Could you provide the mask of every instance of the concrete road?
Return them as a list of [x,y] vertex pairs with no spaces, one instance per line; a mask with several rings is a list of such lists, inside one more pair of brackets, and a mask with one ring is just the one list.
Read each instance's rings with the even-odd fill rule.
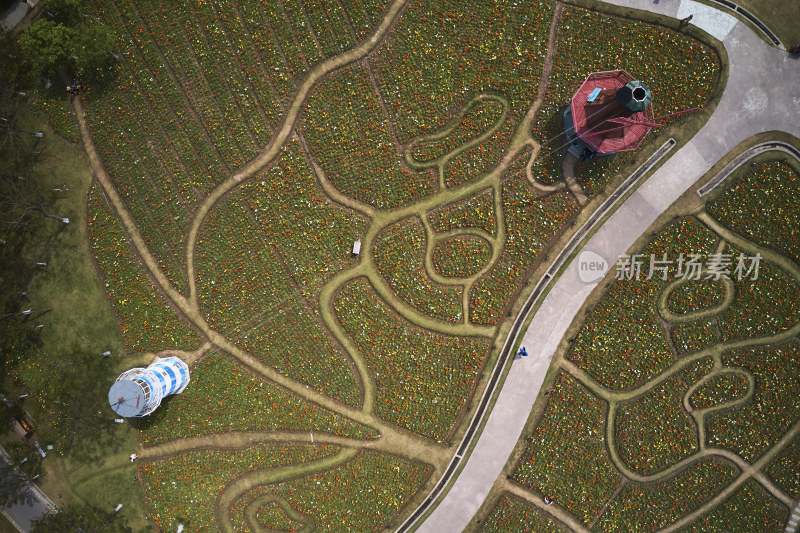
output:
[[[583,247],[604,257],[611,266],[654,221],[656,217],[708,171],[716,162],[743,141],[761,132],[779,130],[800,137],[800,94],[796,90],[800,85],[800,61],[766,44],[745,25],[727,13],[687,0],[608,0],[612,4],[649,11],[680,19],[693,15],[691,23],[711,34],[723,43],[727,51],[730,67],[726,89],[717,108],[705,126],[684,146],[677,150],[609,219]],[[424,533],[459,533],[465,528],[487,496],[519,438],[557,346],[587,297],[599,282],[585,283],[579,279],[576,262],[573,261],[551,289],[522,338],[530,356],[515,360],[476,446],[449,492],[417,531]]]

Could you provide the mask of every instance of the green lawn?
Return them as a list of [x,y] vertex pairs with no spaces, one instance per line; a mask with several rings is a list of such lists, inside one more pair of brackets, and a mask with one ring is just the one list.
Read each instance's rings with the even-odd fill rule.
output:
[[[45,142],[38,168],[48,187],[62,189],[61,197],[49,210],[71,221],[66,225],[51,219],[51,237],[44,242],[32,243],[26,256],[47,263],[47,267],[35,275],[28,289],[31,309],[41,314],[31,319],[43,324],[41,353],[36,356],[38,363],[45,364],[57,360],[67,349],[74,346],[90,354],[113,351],[103,379],[110,380],[119,373],[121,368],[132,364],[114,357],[121,353],[122,341],[114,312],[106,296],[89,249],[86,220],[87,194],[92,178],[83,150],[56,136],[42,123],[33,123],[31,129],[45,132]],[[49,454],[43,464],[45,474],[38,485],[57,503],[83,502],[111,509],[119,502],[124,506],[119,515],[137,531],[146,531],[144,500],[139,485],[132,483],[136,470],[127,460],[130,451],[138,448],[138,438],[132,426],[125,424],[113,428],[117,433],[113,448],[109,450],[104,463],[80,464],[58,454],[57,450]],[[34,398],[25,401],[24,406],[37,420],[46,416]],[[44,446],[48,438],[48,427],[39,427],[38,437]],[[92,400],[105,403],[105,398]],[[114,414],[108,409],[109,418]]]
[[748,10],[763,22],[781,41],[788,48],[796,46],[800,43],[800,2],[780,0],[737,0],[738,4]]

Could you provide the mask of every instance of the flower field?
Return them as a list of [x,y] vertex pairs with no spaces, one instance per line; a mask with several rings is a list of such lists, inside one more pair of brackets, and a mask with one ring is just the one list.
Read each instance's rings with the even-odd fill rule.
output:
[[447,204],[431,211],[426,215],[435,232],[444,233],[459,229],[479,229],[490,235],[495,235],[496,217],[494,210],[494,200],[493,189],[490,188],[464,200],[458,202]]
[[667,299],[667,306],[672,313],[679,314],[686,314],[711,308],[719,304],[725,298],[725,287],[720,281],[716,281],[712,279],[703,279],[699,280],[689,280],[680,284],[671,291]]
[[556,379],[543,415],[530,435],[527,447],[512,476],[513,480],[537,494],[550,497],[559,505],[585,523],[590,523],[603,507],[622,481],[622,477],[610,462],[606,449],[607,444],[604,436],[606,408],[605,402],[594,397],[571,376],[562,373]]
[[505,218],[506,240],[502,253],[492,269],[476,282],[471,291],[469,317],[472,322],[483,324],[495,324],[504,318],[504,311],[509,305],[533,266],[570,219],[577,213],[578,207],[571,195],[562,191],[540,197],[528,184],[523,175],[516,174],[502,183],[502,207]]
[[381,275],[385,279],[396,295],[423,314],[451,322],[457,322],[463,319],[462,288],[457,286],[446,286],[438,285],[429,278],[425,270],[424,259],[426,251],[426,234],[420,218],[414,217],[398,223],[386,229],[377,237],[373,252],[376,266]]
[[[443,470],[449,442],[461,428],[487,360],[518,293],[581,208],[566,189],[543,195],[524,175],[532,146],[506,150],[538,93],[555,3],[544,0],[465,3],[458,0],[414,0],[398,12],[384,0],[189,1],[168,5],[149,0],[92,0],[89,11],[118,35],[116,79],[82,93],[86,123],[108,175],[144,239],[144,244],[184,299],[156,287],[130,247],[120,224],[97,187],[89,198],[91,242],[130,351],[194,350],[208,340],[212,347],[193,365],[191,385],[136,425],[148,458],[138,465],[151,516],[160,529],[216,530],[229,510],[234,530],[380,531],[393,525],[433,472]],[[624,67],[652,85],[658,114],[705,103],[718,78],[717,58],[709,49],[680,34],[567,6],[560,21],[555,66],[534,134],[557,133],[565,98],[591,70]],[[657,521],[656,511],[638,512],[634,499],[655,499],[654,488],[627,486],[609,458],[605,436],[608,403],[562,372],[512,479],[590,525],[620,488],[621,496],[605,513],[607,532],[626,512],[649,524]],[[652,302],[666,281],[616,282],[606,301],[592,311],[569,357],[604,387],[617,390],[636,386],[666,369],[676,359],[668,338]],[[696,447],[678,395],[709,369],[703,360],[646,397],[620,406],[617,437],[625,462],[657,471]],[[561,523],[506,493],[482,528],[487,531],[565,531]],[[709,253],[720,240],[693,219],[683,219],[658,236],[645,251]],[[720,464],[702,463],[664,483],[664,514],[691,507],[676,486],[699,484],[709,496],[728,474]],[[302,433],[302,441],[225,449],[226,435],[244,431]],[[578,173],[580,182],[591,196],[629,157],[601,160]],[[231,509],[216,509],[217,496],[238,478],[277,470],[271,481],[236,495]],[[676,310],[704,308],[720,291],[682,287],[670,303]],[[733,309],[764,308],[765,298],[794,298],[794,291],[743,290]],[[552,144],[542,150],[542,182],[560,180],[560,160],[547,154]],[[351,438],[354,449],[312,444],[317,435]],[[360,43],[375,45],[355,61],[339,55]],[[754,318],[765,331],[783,326],[765,311]],[[357,420],[384,428],[383,420],[402,431],[379,431],[351,419],[353,408],[363,408]],[[170,454],[188,439],[210,448]],[[388,449],[410,449],[406,458],[368,449],[383,444]],[[261,363],[283,375],[278,386],[255,363]],[[661,429],[640,426],[655,417],[668,417]],[[432,451],[429,465],[413,461],[422,449]],[[350,255],[354,240],[366,242],[359,258]],[[660,439],[663,450],[639,443],[640,439]],[[726,321],[715,330],[736,337]],[[508,166],[487,175],[502,160]]]
[[[509,119],[514,126],[535,98],[544,57],[553,4],[542,0],[520,3],[493,1],[467,6],[457,0],[425,0],[409,4],[400,22],[389,35],[388,42],[377,52],[374,63],[380,88],[401,143],[405,143],[421,135],[430,134],[444,127],[473,96],[487,92],[499,93],[510,101]],[[498,143],[483,159],[496,161],[504,147]]]
[[[740,339],[767,336],[784,331],[800,321],[800,286],[790,275],[772,263],[761,260],[757,280],[745,277],[741,280],[733,279],[735,298],[729,307],[716,318],[722,340]],[[731,247],[733,257],[738,257],[739,252]]]
[[227,484],[248,471],[273,468],[287,465],[306,463],[336,454],[338,450],[336,446],[291,444],[282,443],[278,444],[262,444],[239,450],[201,450],[189,452],[156,462],[140,462],[138,471],[149,509],[149,515],[161,531],[174,531],[180,523],[186,523],[193,531],[212,531],[217,529],[214,504],[217,496]]
[[246,530],[243,515],[247,504],[255,498],[266,494],[279,496],[288,502],[292,509],[315,518],[317,532],[380,532],[391,517],[397,513],[420,488],[430,475],[430,470],[427,466],[390,455],[372,451],[362,451],[350,461],[325,471],[319,472],[288,480],[281,483],[257,488],[241,496],[232,507],[233,526],[239,531]]
[[800,381],[796,370],[800,360],[800,343],[795,340],[774,349],[764,348],[728,352],[722,356],[726,366],[743,368],[754,375],[756,385],[753,397],[748,403],[731,410],[713,412],[706,417],[707,441],[710,446],[720,446],[735,452],[749,462],[753,462],[778,441],[791,426],[800,419]]
[[489,339],[449,336],[431,332],[412,325],[394,313],[381,299],[366,280],[360,278],[344,286],[337,295],[333,303],[337,317],[366,359],[375,381],[377,391],[376,414],[385,420],[440,442],[450,434],[456,422],[462,414],[482,371],[490,346]]
[[48,123],[55,133],[72,142],[78,142],[78,128],[71,110],[68,98],[60,93],[55,93],[55,88],[52,91],[44,93],[36,100],[33,103],[34,108],[45,116]]
[[676,324],[672,326],[671,336],[678,355],[684,355],[692,353],[717,343],[720,339],[719,329],[715,320],[703,320],[684,324]]
[[313,156],[325,171],[332,184],[348,196],[379,208],[391,208],[420,199],[434,192],[436,185],[433,171],[415,172],[399,164],[399,148],[396,143],[394,127],[381,109],[381,95],[372,83],[369,74],[363,66],[355,65],[343,69],[326,78],[310,95],[303,117],[302,130]]
[[706,382],[695,390],[689,398],[689,402],[694,409],[707,409],[717,407],[745,396],[750,388],[749,382],[741,370],[715,374]]
[[434,268],[438,274],[451,278],[465,278],[477,274],[485,265],[491,257],[491,246],[481,238],[467,238],[461,237],[441,240],[435,245],[432,255],[432,260]]
[[[724,448],[750,464],[771,453],[769,465],[763,469],[791,499],[800,495],[798,439],[780,451],[773,448],[800,420],[800,382],[797,377],[800,347],[796,337],[773,338],[800,322],[800,289],[793,273],[762,257],[756,279],[751,273],[738,280],[734,269],[740,251],[692,217],[675,220],[656,233],[638,253],[640,266],[615,271],[617,278],[593,306],[567,349],[567,357],[601,385],[596,398],[580,386],[570,374],[562,371],[555,380],[543,415],[527,438],[527,447],[512,477],[538,497],[547,495],[597,532],[658,531],[703,505],[736,479],[741,471],[725,459],[708,457],[661,476],[666,469],[706,449]],[[792,257],[792,221],[784,220],[781,202],[769,196],[782,194],[782,187],[796,187],[791,167],[770,163],[749,171],[708,205],[710,213],[748,239]],[[789,511],[757,482],[751,480],[682,531],[782,532]],[[600,406],[615,391],[641,386],[662,373],[667,377],[656,386],[617,399],[614,432],[616,452],[624,466],[654,480],[644,484],[628,478],[610,501],[615,488],[624,479],[609,462],[606,470],[592,463],[606,458],[605,445],[589,453],[574,454],[576,435],[583,434],[587,410],[577,390]],[[670,284],[679,277],[676,258],[693,259],[705,266],[715,251],[730,255],[733,298],[729,306],[721,306],[728,287],[704,270],[699,279]],[[661,296],[670,312],[680,316],[711,309],[713,314],[688,322],[671,324],[656,300]],[[677,357],[686,357],[724,342],[731,348],[675,368]],[[570,382],[574,391],[563,411],[571,415],[554,416],[556,401]],[[561,455],[582,455],[582,467],[597,479],[582,478]],[[521,516],[505,501],[501,510],[487,512],[487,522],[506,515]],[[690,404],[704,424],[701,429],[683,406],[683,398],[691,388]],[[558,493],[574,494],[577,488],[593,497],[565,498],[581,504],[570,507]],[[756,214],[756,232],[746,224],[749,208],[759,210]],[[751,204],[741,197],[762,186],[770,193],[757,192]],[[606,422],[604,411],[597,407],[596,426],[603,428]],[[793,190],[787,191],[788,205],[793,205]],[[603,510],[595,523],[592,509]],[[756,382],[751,391],[749,376]]]
[[712,459],[699,461],[682,471],[676,476],[663,482],[649,484],[629,483],[611,502],[608,508],[599,519],[592,531],[622,533],[629,531],[656,531],[669,525],[686,514],[706,503],[736,478],[739,470],[726,463]]
[[752,480],[748,480],[730,497],[711,512],[703,516],[689,527],[681,529],[681,533],[704,533],[710,531],[748,532],[757,531],[761,533],[780,533],[784,531],[789,514],[788,509],[769,495],[762,487]]
[[499,161],[500,156],[509,144],[514,133],[512,122],[506,121],[499,126],[487,139],[473,146],[466,146],[449,160],[445,170],[445,182],[447,187],[456,188],[490,171]]
[[293,281],[276,245],[269,242],[256,221],[253,213],[236,193],[210,213],[198,238],[196,251],[198,294],[209,325],[267,364],[282,373],[309,385],[339,401],[356,406],[361,402],[361,394],[355,371],[349,358],[323,325],[318,311],[303,297],[302,288]]
[[[615,389],[629,388],[639,385],[668,368],[672,363],[672,355],[664,329],[657,321],[656,300],[658,295],[668,284],[657,271],[650,281],[645,279],[648,273],[650,253],[660,260],[665,255],[674,261],[682,252],[687,259],[690,254],[698,254],[704,262],[705,257],[714,250],[718,237],[693,218],[679,219],[657,234],[642,250],[644,260],[640,279],[621,279],[616,281],[597,305],[587,313],[587,317],[570,348],[568,358],[585,370],[604,387]],[[676,270],[676,264],[668,265],[667,278],[673,280]]]
[[153,445],[180,438],[240,431],[294,431],[306,433],[311,431],[360,439],[370,439],[378,437],[375,431],[304,400],[270,383],[259,378],[223,356],[207,356],[192,369],[191,384],[182,394],[169,398],[151,415],[139,421],[138,428],[141,441],[146,445]]
[[760,164],[751,168],[714,201],[708,203],[707,207],[708,213],[727,227],[751,241],[775,250],[781,254],[792,258],[794,262],[800,264],[800,236],[796,214],[800,209],[800,173],[788,163],[776,160]]
[[409,150],[414,161],[422,164],[443,162],[458,149],[467,144],[475,144],[480,136],[498,128],[500,119],[504,116],[504,101],[488,97],[483,99],[475,99],[467,104],[453,122],[441,130],[422,137],[411,144]]
[[492,510],[489,516],[479,528],[482,533],[566,533],[570,531],[553,520],[537,512],[535,507],[507,494],[503,494]]
[[697,428],[694,421],[683,408],[682,400],[687,389],[711,369],[712,360],[704,359],[690,365],[685,369],[673,375],[659,386],[634,400],[620,404],[616,419],[615,431],[617,450],[620,458],[627,467],[642,475],[651,475],[666,469],[698,451]]
[[317,293],[326,280],[337,272],[353,264],[350,254],[353,241],[360,239],[365,230],[365,220],[351,210],[338,206],[329,200],[318,185],[296,142],[292,142],[286,148],[277,164],[241,189],[263,232],[262,239],[282,257],[287,273],[308,298]]
[[92,250],[100,269],[104,274],[104,283],[120,324],[126,350],[131,352],[142,351],[157,351],[167,349],[194,349],[202,343],[200,335],[190,326],[178,320],[175,311],[147,274],[142,264],[135,259],[123,230],[99,188],[95,186],[90,190],[88,224]]
[[766,468],[767,475],[773,480],[793,498],[796,499],[800,498],[800,478],[797,474],[800,470],[800,438],[795,437]]

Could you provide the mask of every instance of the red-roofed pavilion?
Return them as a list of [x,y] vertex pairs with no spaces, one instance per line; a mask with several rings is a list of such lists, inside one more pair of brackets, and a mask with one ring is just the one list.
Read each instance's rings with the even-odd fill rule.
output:
[[572,145],[569,150],[579,152],[588,150],[599,155],[609,154],[636,149],[649,131],[659,125],[653,122],[654,118],[649,87],[624,70],[591,73],[572,98],[570,105],[564,115],[567,134]]

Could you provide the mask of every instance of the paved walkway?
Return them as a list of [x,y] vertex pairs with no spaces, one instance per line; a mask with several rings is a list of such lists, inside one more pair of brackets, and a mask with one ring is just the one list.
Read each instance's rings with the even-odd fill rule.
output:
[[789,521],[785,529],[785,533],[796,533],[800,520],[800,503],[798,503],[793,510]]
[[[15,525],[18,530],[25,532],[29,531],[31,527],[31,521],[42,516],[44,514],[55,507],[54,503],[34,484],[32,483],[27,486],[25,497],[22,502],[7,506],[0,509],[5,516]],[[2,447],[0,447],[0,460],[6,465],[12,465],[13,463],[10,458]]]
[[2,25],[6,27],[9,30],[13,29],[18,24],[19,24],[38,2],[40,0],[30,0],[26,1],[18,0],[7,9],[2,20]]
[[[792,91],[800,86],[800,61],[790,58],[786,53],[768,46],[744,24],[728,14],[695,2],[684,0],[609,0],[611,4],[650,11],[675,18],[683,18],[693,13],[692,23],[722,41],[727,51],[730,67],[726,89],[712,117],[693,139],[680,149],[633,194],[597,232],[584,247],[604,257],[612,268],[614,263],[670,204],[701,177],[721,158],[743,141],[761,132],[779,130],[800,137],[800,95],[792,96]],[[556,348],[587,297],[597,284],[581,282],[574,261],[553,286],[522,339],[531,356],[514,362],[484,429],[463,470],[443,500],[417,531],[424,533],[462,532],[486,498],[521,434]]]

